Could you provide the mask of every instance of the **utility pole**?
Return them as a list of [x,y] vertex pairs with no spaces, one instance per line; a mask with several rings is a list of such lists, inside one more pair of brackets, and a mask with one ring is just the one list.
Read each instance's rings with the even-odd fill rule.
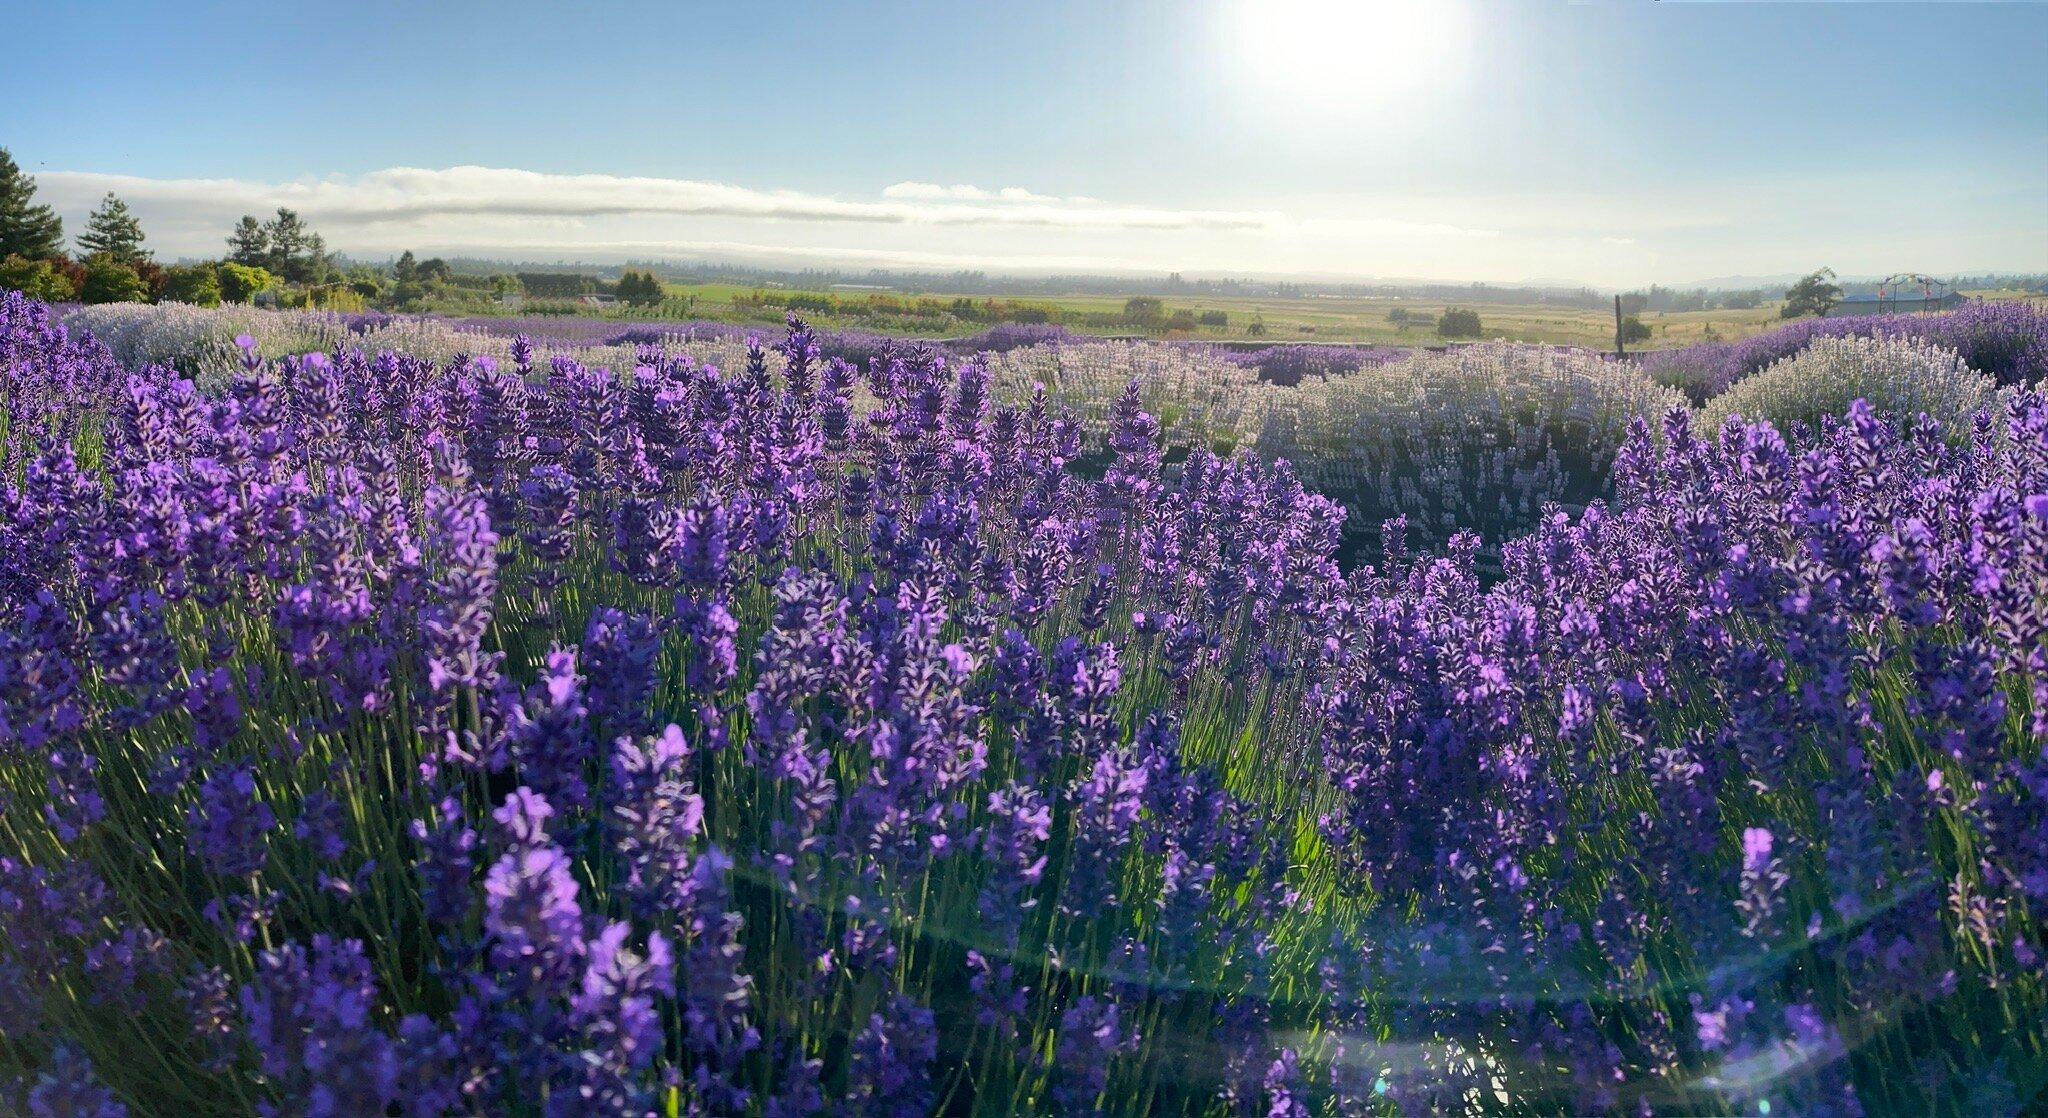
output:
[[1623,329],[1623,319],[1621,305],[1621,296],[1617,293],[1614,298],[1615,340],[1617,357],[1625,357],[1625,347]]

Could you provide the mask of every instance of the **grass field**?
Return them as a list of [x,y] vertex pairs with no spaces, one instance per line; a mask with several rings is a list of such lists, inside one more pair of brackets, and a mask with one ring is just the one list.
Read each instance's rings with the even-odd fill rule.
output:
[[[1165,298],[1167,316],[1181,310],[1224,313],[1229,325],[1176,332],[1181,336],[1235,340],[1350,342],[1392,345],[1436,345],[1435,320],[1450,306],[1470,306],[1480,314],[1485,337],[1524,342],[1603,347],[1612,345],[1614,326],[1611,311],[1544,305],[1463,304],[1448,300],[1369,297],[1238,298],[1211,297]],[[1775,303],[1755,309],[1643,314],[1653,338],[1644,348],[1664,348],[1693,344],[1713,333],[1728,341],[1761,332],[1779,321]],[[689,298],[694,316],[742,321],[774,318],[757,308],[735,305],[759,289],[729,284],[671,285],[671,294]],[[1115,296],[1075,295],[1019,300],[1073,315],[1121,312],[1125,299]],[[867,316],[811,313],[808,317],[824,326],[861,327]],[[1397,325],[1387,316],[1397,309],[1406,310],[1413,321]],[[892,293],[905,300],[917,299],[919,292]],[[891,319],[891,330],[910,324]]]
[[[1110,335],[1133,334],[1225,342],[1300,342],[1422,346],[1442,343],[1433,325],[1447,308],[1465,306],[1480,314],[1483,339],[1607,349],[1614,345],[1612,310],[1539,304],[1462,303],[1446,299],[1329,296],[1239,298],[1223,296],[1165,297],[1164,315],[1222,313],[1227,325],[1145,331],[1135,326],[1091,327],[1071,324],[1090,316],[1113,316],[1123,312],[1124,296],[1078,295],[1015,298],[1017,304],[1042,309],[1077,332]],[[956,297],[911,291],[865,292],[856,291],[804,292],[723,283],[667,284],[669,317],[774,325],[782,322],[783,308],[754,301],[760,296],[831,295],[856,305],[864,294],[876,294],[906,305],[928,300],[950,305]],[[1709,341],[1738,341],[1781,325],[1780,302],[1772,301],[1753,309],[1641,313],[1651,339],[1630,345],[1631,352],[1672,349]],[[821,329],[864,330],[901,336],[956,337],[975,333],[990,323],[948,314],[869,313],[864,309],[835,312],[806,306],[800,313]],[[1983,299],[2048,301],[2048,297],[2015,291],[1971,291],[1964,294]],[[640,321],[646,312],[604,311],[603,316]],[[1407,322],[1390,321],[1395,311],[1407,311]]]

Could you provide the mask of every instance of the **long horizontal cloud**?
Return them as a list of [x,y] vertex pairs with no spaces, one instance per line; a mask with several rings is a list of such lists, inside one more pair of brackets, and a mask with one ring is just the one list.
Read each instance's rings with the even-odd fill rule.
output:
[[36,179],[59,202],[81,207],[109,190],[134,203],[188,212],[196,210],[261,212],[281,205],[297,209],[310,220],[330,226],[363,225],[455,216],[559,217],[568,218],[643,215],[719,217],[782,221],[1008,228],[1207,230],[1260,230],[1282,225],[1284,216],[1265,212],[1162,209],[1082,202],[1035,194],[1015,187],[993,192],[900,182],[879,201],[854,201],[790,191],[771,191],[698,180],[602,175],[563,175],[504,168],[461,166],[442,169],[392,168],[349,177],[277,183],[230,179],[156,179],[85,172],[43,172]]
[[917,181],[901,181],[883,189],[883,197],[892,199],[947,200],[1053,203],[1065,201],[1093,201],[1082,199],[1067,199],[1035,193],[1024,188],[1012,186],[993,191],[969,184],[944,185]]

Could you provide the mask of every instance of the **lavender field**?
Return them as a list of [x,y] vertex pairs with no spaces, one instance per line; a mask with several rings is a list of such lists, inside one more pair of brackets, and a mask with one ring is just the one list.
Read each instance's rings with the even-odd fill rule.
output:
[[795,321],[778,337],[546,337],[115,305],[71,316],[6,293],[0,329],[0,1113],[31,1115],[741,1115],[2020,1114],[2048,1083],[2048,315],[2000,307],[1628,361],[1493,343],[1437,354],[1244,354],[1044,336],[962,352],[883,339],[842,351]]

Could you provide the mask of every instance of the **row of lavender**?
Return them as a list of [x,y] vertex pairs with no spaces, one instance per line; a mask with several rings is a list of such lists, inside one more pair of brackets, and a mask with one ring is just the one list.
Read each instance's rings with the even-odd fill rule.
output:
[[1638,423],[1615,460],[1617,504],[1547,517],[1482,585],[1471,538],[1413,557],[1392,524],[1378,565],[1345,576],[1331,560],[1341,513],[1277,466],[1194,453],[1172,474],[1135,390],[1110,409],[1101,477],[1076,475],[1083,433],[1040,396],[999,403],[984,365],[892,350],[861,371],[819,358],[806,331],[728,371],[654,354],[628,376],[577,365],[332,354],[249,365],[217,395],[159,369],[128,370],[16,297],[0,302],[0,466],[0,1037],[0,1106],[33,1115],[912,1113],[2011,1112],[2044,1084],[2048,979],[2048,400],[2016,392],[1961,439],[1857,411],[1797,442],[1736,422],[1701,440],[1681,410],[1659,431]]
[[2048,307],[2019,301],[1986,301],[1941,314],[1887,314],[1805,319],[1736,343],[1712,342],[1646,354],[1641,359],[1643,369],[1659,381],[1683,390],[1698,403],[1717,396],[1749,376],[1797,354],[1821,338],[1869,337],[1917,339],[1954,352],[1970,367],[1989,376],[2002,385],[2020,385],[2048,380]]

